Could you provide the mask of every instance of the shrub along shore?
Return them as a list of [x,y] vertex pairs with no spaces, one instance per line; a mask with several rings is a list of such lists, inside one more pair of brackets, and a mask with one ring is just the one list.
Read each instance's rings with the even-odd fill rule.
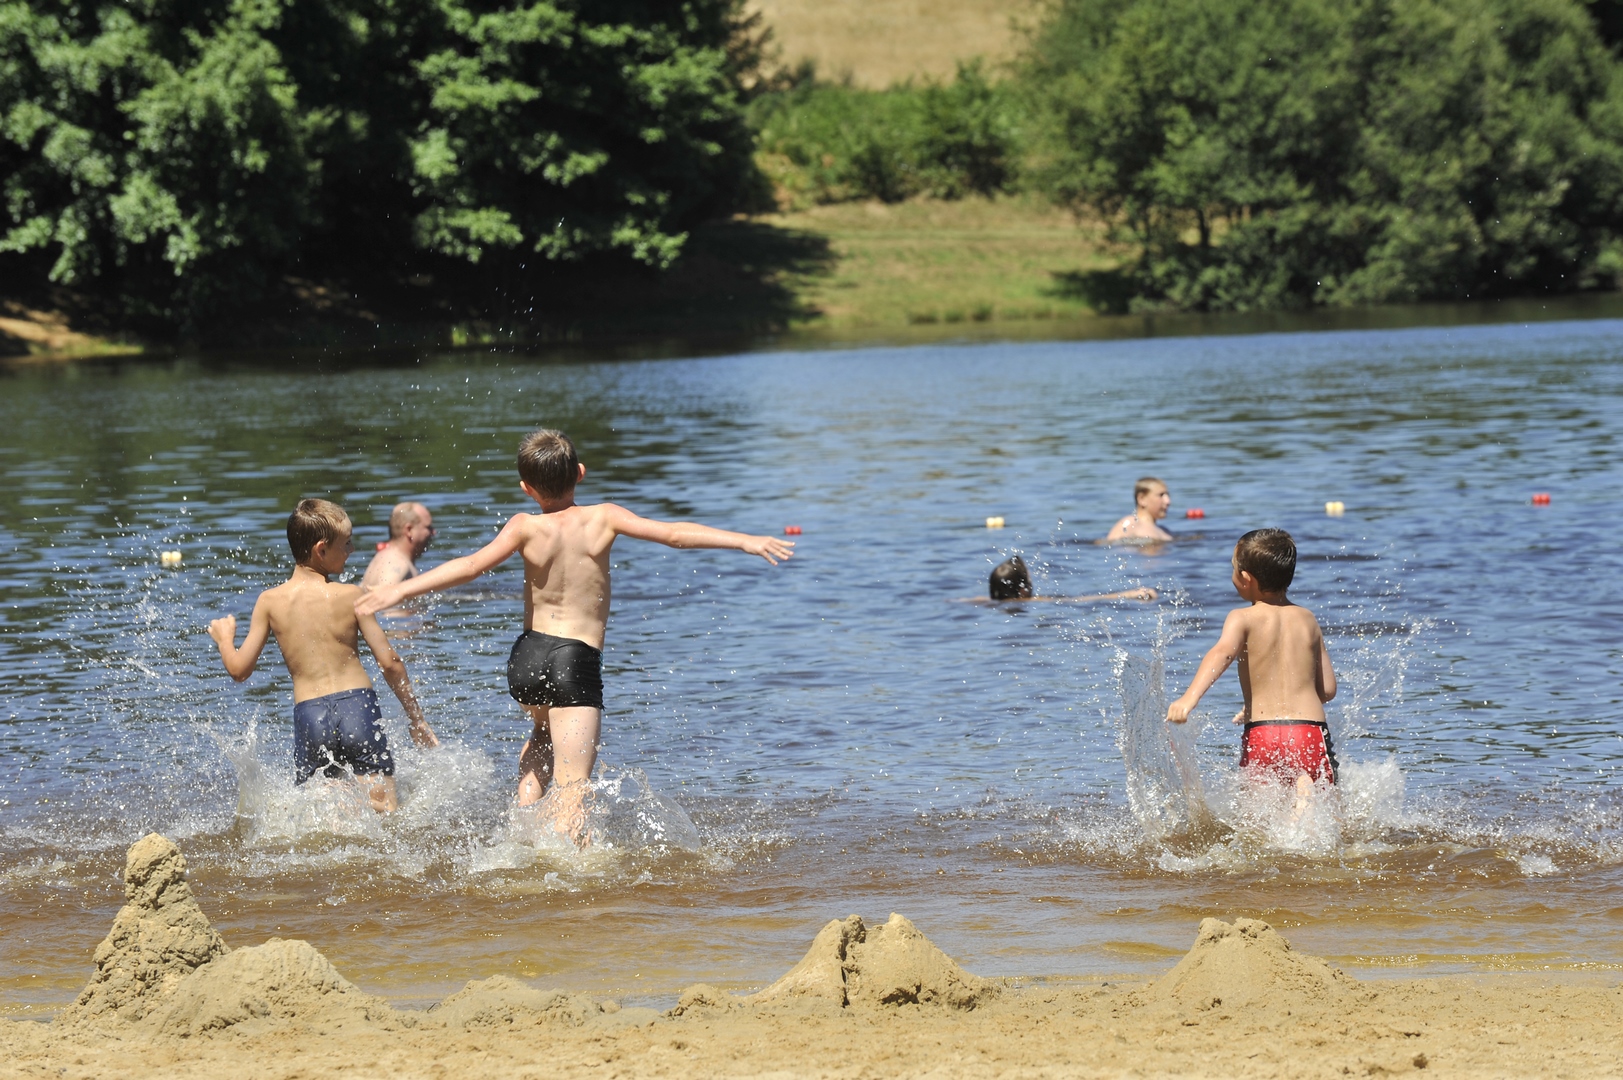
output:
[[1030,29],[1015,60],[870,90],[770,67],[767,29],[736,0],[620,4],[604,15],[563,1],[472,6],[416,0],[326,0],[293,8],[251,0],[66,7],[44,0],[11,0],[0,23],[0,353],[92,352],[137,345],[454,344],[748,338],[794,331],[876,337],[905,328],[1027,324],[1099,313],[1254,312],[1616,291],[1623,268],[1623,69],[1615,50],[1620,4],[1571,0],[1057,0]]

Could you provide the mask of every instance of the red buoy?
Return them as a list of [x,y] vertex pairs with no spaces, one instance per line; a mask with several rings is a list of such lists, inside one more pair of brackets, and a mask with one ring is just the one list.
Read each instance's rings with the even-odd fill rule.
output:
[[1550,493],[1540,492],[1532,495],[1532,504],[1541,506],[1550,505],[1551,501]]
[[789,525],[784,528],[784,535],[802,535],[802,528],[797,525]]
[[388,545],[388,541],[380,541],[376,543],[376,550],[381,551],[385,549]]
[[1202,519],[1206,516],[1204,510],[1200,508],[1188,508],[1185,513],[1185,519]]

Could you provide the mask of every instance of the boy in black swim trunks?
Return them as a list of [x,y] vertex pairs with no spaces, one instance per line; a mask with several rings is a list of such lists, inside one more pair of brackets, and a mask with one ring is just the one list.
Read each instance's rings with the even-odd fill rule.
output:
[[538,504],[541,514],[516,514],[489,545],[470,555],[451,560],[418,577],[373,590],[356,600],[356,610],[364,616],[398,605],[410,597],[468,582],[520,552],[525,566],[524,629],[511,652],[508,664],[509,691],[531,717],[535,729],[521,752],[517,805],[534,805],[554,782],[561,792],[555,828],[578,841],[582,837],[584,785],[595,763],[603,705],[601,654],[610,607],[610,556],[613,543],[621,535],[681,548],[737,549],[775,563],[790,556],[793,543],[687,523],[675,524],[643,519],[614,504],[577,505],[575,487],[586,473],[569,438],[560,432],[542,429],[523,439],[516,459],[523,492]]
[[259,595],[242,648],[235,648],[236,617],[230,615],[210,622],[208,633],[218,646],[227,671],[238,683],[249,678],[270,635],[275,635],[294,684],[295,781],[301,785],[317,773],[338,780],[352,771],[375,811],[390,812],[398,806],[393,776],[396,767],[381,722],[378,698],[358,656],[357,637],[364,637],[408,716],[412,740],[421,747],[438,746],[438,740],[424,718],[404,666],[373,615],[357,616],[354,605],[360,588],[329,580],[342,570],[353,549],[351,521],[340,507],[324,499],[302,500],[287,521],[287,536],[297,565],[288,581]]

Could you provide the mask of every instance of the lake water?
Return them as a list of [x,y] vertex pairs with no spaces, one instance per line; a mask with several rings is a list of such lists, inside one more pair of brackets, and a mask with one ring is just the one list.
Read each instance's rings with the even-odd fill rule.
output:
[[[36,1016],[72,999],[120,902],[123,848],[152,829],[182,845],[203,907],[233,945],[306,937],[365,989],[420,1002],[492,973],[663,1004],[696,980],[746,989],[786,970],[827,918],[903,912],[977,974],[1058,977],[1154,973],[1188,947],[1200,916],[1258,915],[1359,974],[1502,967],[1583,970],[1623,965],[1623,556],[1610,515],[1623,509],[1623,322],[1593,321],[1486,327],[781,353],[633,363],[448,355],[389,365],[192,361],[90,364],[0,375],[0,925],[0,1010]],[[356,577],[397,499],[426,501],[440,531],[425,566],[483,543],[523,502],[511,461],[518,438],[542,423],[572,432],[590,469],[582,501],[615,500],[640,513],[763,533],[803,527],[792,563],[619,542],[595,850],[561,853],[507,808],[526,722],[505,693],[504,660],[521,618],[517,562],[388,623],[445,747],[413,752],[384,690],[406,808],[388,820],[347,813],[327,792],[291,788],[290,686],[273,646],[251,682],[232,684],[202,628],[287,575],[283,521],[299,496],[334,497],[357,521]],[[1328,711],[1343,771],[1339,800],[1292,826],[1235,781],[1237,682],[1226,675],[1176,748],[1159,718],[1233,605],[1228,555],[1239,533],[1266,524],[1290,529],[1302,555],[1292,596],[1319,614],[1343,687]],[[1145,473],[1170,483],[1177,543],[1156,554],[1095,546]],[[1050,595],[1155,585],[1159,603],[978,605],[990,567],[1018,551]]]

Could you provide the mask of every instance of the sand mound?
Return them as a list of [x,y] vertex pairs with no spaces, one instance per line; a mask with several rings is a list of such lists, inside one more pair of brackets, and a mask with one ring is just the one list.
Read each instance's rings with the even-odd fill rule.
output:
[[911,1004],[970,1010],[996,993],[996,987],[964,971],[903,916],[893,913],[885,925],[868,928],[857,915],[825,924],[800,962],[780,979],[760,992],[741,999],[740,1003],[753,1006],[793,1004],[872,1009]]
[[305,941],[272,939],[262,945],[239,949],[196,970],[179,983],[164,1008],[153,1015],[152,1025],[158,1034],[186,1037],[224,1030],[252,1021],[283,1022],[293,1020],[332,1028],[354,1023],[387,1025],[402,1018],[383,999],[364,993],[342,977],[319,951]]
[[461,990],[432,1007],[429,1015],[451,1027],[474,1029],[517,1027],[545,1023],[559,1023],[578,1027],[603,1013],[603,1007],[597,1001],[583,994],[569,994],[559,991],[540,991],[503,975],[470,982]]
[[1266,922],[1241,918],[1231,925],[1214,918],[1203,919],[1193,948],[1169,973],[1150,986],[1144,995],[1147,1002],[1171,1002],[1205,1010],[1221,1005],[1224,1009],[1287,1007],[1335,1003],[1356,990],[1356,982],[1319,958],[1294,952],[1288,942]]
[[93,953],[97,970],[76,1001],[55,1018],[58,1024],[75,1025],[116,1020],[139,1021],[161,1006],[192,971],[229,952],[199,907],[186,880],[186,860],[169,840],[155,833],[142,838],[128,850],[124,874],[126,901],[108,934]]

